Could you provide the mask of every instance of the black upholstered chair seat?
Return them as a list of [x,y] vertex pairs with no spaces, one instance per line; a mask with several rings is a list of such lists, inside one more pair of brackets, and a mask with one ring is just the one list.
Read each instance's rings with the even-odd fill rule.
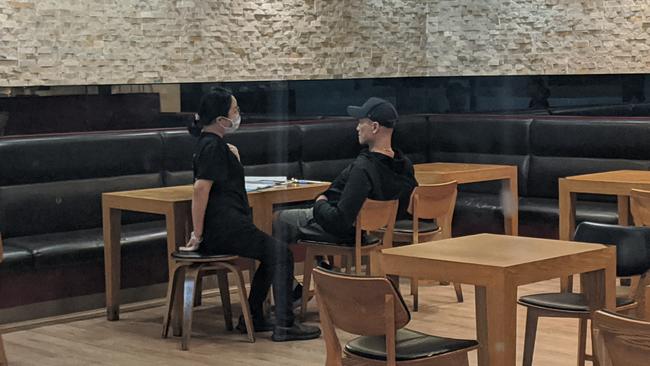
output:
[[[587,300],[583,294],[577,293],[543,293],[520,297],[519,302],[523,305],[528,305],[556,310],[582,312],[588,312],[589,309]],[[634,299],[624,296],[617,296],[616,301],[616,306],[619,307],[634,303]]]
[[[473,340],[465,340],[448,338],[433,336],[404,328],[397,330],[396,338],[396,361],[402,361],[415,360],[442,354],[475,346],[479,343]],[[354,339],[348,343],[345,347],[346,352],[362,357],[378,360],[386,360],[386,345],[384,336],[363,336]]]
[[[408,219],[402,220],[397,220],[395,224],[394,233],[404,233],[413,234],[413,221]],[[418,226],[418,233],[428,233],[437,231],[439,228],[435,221],[436,220],[420,220]]]
[[188,252],[182,251],[176,251],[170,255],[175,259],[183,261],[204,262],[228,261],[237,259],[239,257],[235,255],[228,255],[208,254],[202,253],[199,251],[192,251]]
[[[326,236],[322,236],[320,240],[301,239],[300,242],[307,244],[312,244],[316,245],[320,244],[325,245],[347,246],[354,247],[354,238],[349,239],[345,240],[337,240],[337,238],[332,235],[330,239]],[[379,237],[372,235],[364,235],[362,241],[362,246],[376,245],[380,243]]]

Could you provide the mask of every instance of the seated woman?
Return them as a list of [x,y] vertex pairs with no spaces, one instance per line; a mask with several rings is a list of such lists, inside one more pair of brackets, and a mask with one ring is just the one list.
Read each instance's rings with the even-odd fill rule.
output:
[[[194,186],[192,204],[193,231],[190,240],[181,250],[196,250],[208,254],[230,254],[255,259],[261,262],[252,281],[249,300],[255,331],[273,331],[272,341],[306,340],[319,337],[320,331],[319,327],[303,325],[294,320],[294,315],[290,306],[293,275],[293,258],[287,244],[272,237],[259,230],[253,223],[244,183],[244,170],[235,147],[224,142],[223,136],[236,130],[240,124],[241,118],[236,98],[227,89],[215,88],[201,98],[198,125],[201,129],[193,160]],[[264,318],[263,304],[271,285],[273,285],[276,314],[274,326]],[[238,329],[245,329],[242,317]]]

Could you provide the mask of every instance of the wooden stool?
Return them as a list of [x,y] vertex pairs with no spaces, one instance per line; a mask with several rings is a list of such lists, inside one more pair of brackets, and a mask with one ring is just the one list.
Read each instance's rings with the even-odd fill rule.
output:
[[235,263],[239,256],[231,255],[206,255],[195,252],[174,252],[171,257],[176,261],[174,267],[169,269],[173,272],[173,280],[168,284],[167,299],[167,306],[163,323],[162,337],[167,338],[173,309],[181,304],[174,304],[175,295],[177,291],[183,291],[181,346],[181,350],[188,350],[191,332],[193,309],[196,295],[197,283],[200,271],[217,271],[218,280],[227,331],[233,329],[232,314],[227,276],[228,271],[235,274],[237,287],[239,292],[242,311],[246,326],[249,342],[255,342],[254,331],[244,280],[241,270]]

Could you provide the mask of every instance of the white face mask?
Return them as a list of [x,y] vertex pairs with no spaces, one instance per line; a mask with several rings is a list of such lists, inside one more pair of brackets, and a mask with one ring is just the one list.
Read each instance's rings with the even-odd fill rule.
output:
[[229,134],[234,132],[239,128],[241,121],[241,116],[237,114],[237,117],[233,120],[230,119],[225,117],[223,118],[231,122],[231,126],[226,127],[222,125],[224,128],[226,134]]

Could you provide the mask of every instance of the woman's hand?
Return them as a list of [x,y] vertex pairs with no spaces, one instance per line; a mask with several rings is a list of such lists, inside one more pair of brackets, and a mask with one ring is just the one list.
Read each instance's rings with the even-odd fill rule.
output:
[[241,162],[240,156],[237,147],[229,143],[227,143],[227,145],[231,152],[235,155],[237,159]]
[[179,247],[179,251],[185,252],[192,251],[197,251],[202,241],[202,237],[199,237],[195,236],[194,232],[192,232],[189,240],[185,246]]

